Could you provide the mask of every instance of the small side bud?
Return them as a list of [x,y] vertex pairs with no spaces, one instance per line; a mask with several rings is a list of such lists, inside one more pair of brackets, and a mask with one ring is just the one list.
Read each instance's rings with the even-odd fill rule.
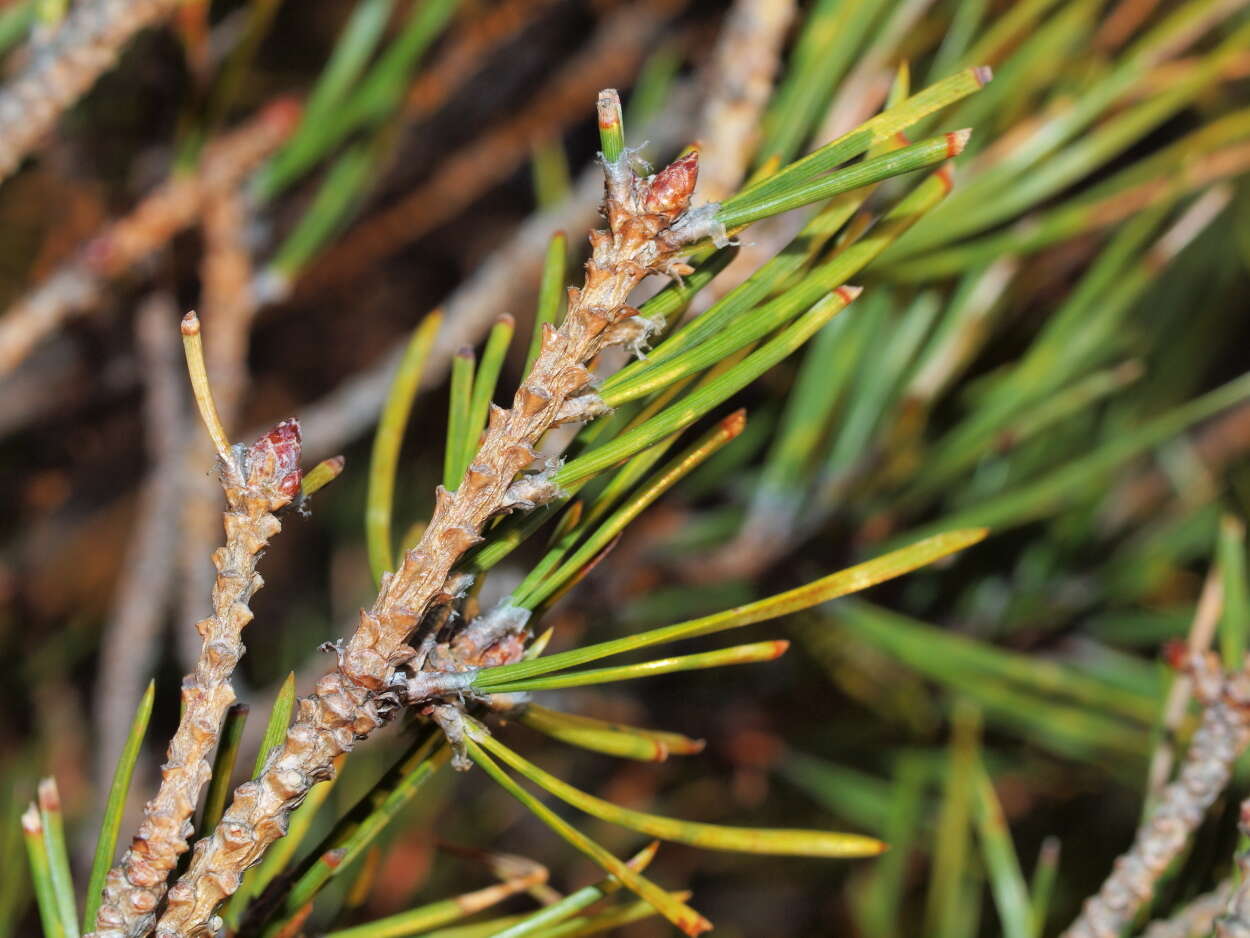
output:
[[292,498],[300,492],[301,472],[300,466],[301,450],[301,436],[299,421],[293,418],[280,422],[251,446],[247,453],[248,485],[275,489],[278,494],[288,499]]
[[1163,658],[1167,665],[1172,669],[1179,672],[1185,670],[1188,662],[1189,652],[1187,644],[1183,640],[1174,639],[1167,642],[1163,647]]
[[696,185],[698,174],[699,152],[697,147],[693,147],[688,153],[671,163],[652,178],[644,199],[644,208],[647,212],[675,218],[688,208]]

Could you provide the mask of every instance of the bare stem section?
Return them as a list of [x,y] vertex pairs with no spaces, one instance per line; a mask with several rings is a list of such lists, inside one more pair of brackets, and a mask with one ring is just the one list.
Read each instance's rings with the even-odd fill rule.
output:
[[[218,572],[213,591],[213,614],[196,624],[204,643],[194,670],[183,680],[183,715],[170,744],[159,790],[145,808],[144,819],[122,860],[109,872],[94,934],[100,938],[138,938],[150,932],[170,874],[179,858],[187,849],[195,807],[211,775],[210,761],[225,713],[236,698],[229,679],[243,653],[242,630],[251,620],[250,599],[263,582],[256,569],[261,553],[281,526],[274,513],[289,504],[299,491],[300,434],[296,421],[283,421],[249,448],[237,446],[225,453],[220,470],[228,505],[224,518],[227,542],[212,555]],[[193,313],[184,322],[184,331],[199,328]]]
[[467,550],[480,541],[483,525],[499,512],[532,508],[559,493],[542,472],[516,477],[536,460],[535,444],[550,427],[566,419],[581,419],[597,411],[588,363],[607,346],[634,341],[651,327],[626,303],[630,293],[649,272],[679,273],[685,268],[674,259],[684,244],[678,224],[688,210],[697,172],[697,154],[691,153],[647,180],[633,174],[627,153],[605,165],[607,231],[593,232],[583,288],[570,290],[568,312],[560,329],[545,328],[541,351],[509,409],[493,408],[483,441],[455,492],[439,487],[435,512],[419,544],[407,553],[398,571],[385,576],[373,607],[361,613],[358,629],[340,649],[338,667],[323,677],[312,695],[300,700],[297,719],[259,777],[237,788],[233,801],[213,834],[197,843],[189,869],[169,892],[167,909],[157,925],[157,935],[170,938],[216,927],[215,908],[238,888],[242,872],[259,860],[268,846],[285,833],[288,815],[316,782],[333,775],[333,760],[384,723],[388,694],[396,669],[418,656],[407,640],[428,613],[450,604],[466,584],[452,569]]
[[1138,830],[1133,846],[1116,861],[1112,872],[1098,892],[1088,900],[1075,922],[1063,934],[1063,938],[1119,938],[1153,895],[1156,883],[1189,841],[1210,806],[1227,785],[1234,762],[1250,742],[1250,675],[1245,668],[1226,674],[1217,655],[1209,652],[1182,652],[1180,656],[1194,684],[1194,694],[1203,707],[1201,722],[1176,778],[1163,791],[1148,818]]

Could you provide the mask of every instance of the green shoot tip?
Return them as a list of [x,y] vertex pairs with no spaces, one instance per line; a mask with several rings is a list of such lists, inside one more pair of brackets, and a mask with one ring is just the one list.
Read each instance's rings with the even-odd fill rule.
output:
[[597,104],[598,121],[603,159],[609,164],[618,162],[624,150],[624,140],[622,110],[619,94],[616,89],[609,88],[599,92]]

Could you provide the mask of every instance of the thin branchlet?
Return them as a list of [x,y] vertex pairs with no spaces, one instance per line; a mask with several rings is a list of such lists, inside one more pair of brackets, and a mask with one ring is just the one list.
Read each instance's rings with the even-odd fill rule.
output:
[[[1214,921],[1214,933],[1217,938],[1250,938],[1250,847],[1238,851],[1235,860],[1237,868],[1237,879],[1235,889],[1232,882],[1225,883],[1225,901],[1221,906],[1219,917]],[[1243,844],[1250,836],[1250,798],[1240,805],[1239,828]]]
[[1209,938],[1217,918],[1225,908],[1233,891],[1233,882],[1226,880],[1213,889],[1192,899],[1168,918],[1153,922],[1142,931],[1141,938]]
[[[1139,829],[1131,848],[1116,861],[1114,868],[1097,893],[1088,900],[1077,918],[1061,938],[1116,938],[1124,933],[1153,895],[1157,882],[1185,847],[1211,805],[1228,784],[1233,765],[1250,741],[1250,671],[1244,668],[1225,674],[1217,656],[1209,652],[1177,652],[1175,664],[1183,665],[1193,681],[1195,698],[1202,704],[1202,717],[1176,779],[1163,790],[1156,804]],[[1243,932],[1229,931],[1228,936],[1247,934]]]
[[[158,791],[145,807],[144,818],[121,861],[109,872],[93,934],[98,938],[137,938],[149,934],[165,892],[166,883],[180,856],[187,850],[195,807],[212,774],[209,760],[217,745],[222,721],[235,696],[229,678],[243,653],[242,630],[253,619],[248,603],[263,582],[255,568],[268,542],[282,527],[274,513],[289,505],[300,490],[300,435],[297,421],[281,422],[249,448],[239,445],[224,451],[218,469],[228,505],[224,518],[226,544],[212,555],[217,574],[212,593],[212,614],[195,625],[203,642],[194,670],[184,678],[182,690],[183,713],[168,750]],[[183,322],[184,338],[197,350],[198,322],[192,313]]]
[[[682,158],[653,177],[641,179],[629,168],[628,155],[605,165],[607,230],[593,232],[583,287],[570,290],[568,312],[560,328],[545,328],[540,352],[509,409],[493,407],[482,443],[455,492],[437,489],[435,511],[420,542],[405,555],[398,570],[384,577],[375,603],[361,614],[357,630],[340,648],[338,666],[319,681],[314,693],[300,701],[296,720],[258,778],[239,787],[215,832],[197,843],[188,870],[171,889],[155,934],[164,938],[189,935],[217,927],[215,908],[238,888],[242,875],[285,830],[289,812],[301,802],[313,784],[333,774],[333,760],[383,724],[396,670],[418,655],[406,642],[427,614],[450,606],[461,587],[454,567],[468,549],[480,542],[483,525],[499,512],[534,504],[557,492],[518,478],[536,459],[535,445],[565,410],[566,402],[587,390],[592,382],[588,363],[610,344],[628,340],[635,332],[618,327],[638,314],[627,302],[630,292],[650,273],[680,274],[685,268],[676,258],[687,243],[678,233],[697,176],[697,153]],[[453,725],[440,710],[440,722]]]

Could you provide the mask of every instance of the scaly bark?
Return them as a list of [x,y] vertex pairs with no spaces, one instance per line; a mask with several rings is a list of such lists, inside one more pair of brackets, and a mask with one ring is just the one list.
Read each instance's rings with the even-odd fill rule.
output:
[[1213,890],[1196,897],[1169,918],[1152,922],[1141,934],[1140,938],[1208,938],[1219,915],[1225,908],[1233,891],[1233,882],[1226,880]]
[[[1226,882],[1223,888],[1227,900],[1221,907],[1221,913],[1214,923],[1215,938],[1250,938],[1250,849],[1242,849],[1236,854],[1237,877],[1235,881]],[[1250,836],[1250,798],[1240,805],[1239,830],[1243,839]]]
[[98,938],[136,938],[149,933],[165,891],[166,882],[180,855],[187,849],[195,807],[211,775],[210,761],[225,713],[236,698],[229,679],[244,650],[240,633],[251,620],[250,597],[263,585],[255,566],[269,539],[282,528],[274,513],[289,504],[299,490],[300,435],[296,421],[283,421],[249,448],[235,447],[235,461],[220,468],[229,507],[224,517],[227,540],[212,556],[218,573],[213,592],[213,614],[196,624],[204,643],[194,671],[183,680],[183,714],[169,747],[159,790],[145,808],[144,819],[124,856],[109,873],[93,934]]
[[241,786],[214,833],[196,844],[188,871],[169,891],[167,908],[155,931],[162,938],[193,935],[218,927],[215,909],[238,888],[243,872],[259,860],[268,846],[285,833],[288,816],[315,783],[333,775],[333,760],[383,724],[387,708],[379,696],[390,689],[396,670],[417,655],[406,641],[428,612],[451,604],[465,584],[452,570],[466,551],[481,540],[482,525],[501,511],[529,508],[558,494],[552,485],[533,476],[515,478],[535,460],[535,444],[548,429],[593,394],[587,363],[609,345],[633,341],[649,327],[626,302],[630,293],[648,273],[688,270],[673,259],[686,242],[680,233],[697,173],[697,153],[691,153],[652,178],[640,179],[631,170],[627,154],[607,165],[605,210],[610,230],[591,234],[592,256],[586,263],[584,287],[569,290],[568,312],[560,329],[545,328],[540,353],[508,410],[494,407],[480,448],[455,493],[438,487],[436,509],[419,544],[407,552],[398,571],[384,577],[373,607],[361,613],[357,630],[339,651],[339,665],[319,681],[313,694],[299,701],[298,717],[258,778]]
[[1210,806],[1228,784],[1233,764],[1250,742],[1250,675],[1245,668],[1225,675],[1216,655],[1208,652],[1184,652],[1179,653],[1193,680],[1195,696],[1203,706],[1202,719],[1175,780],[1164,789],[1154,809],[1138,831],[1133,846],[1115,862],[1113,870],[1097,893],[1087,900],[1080,914],[1061,938],[1119,938],[1154,894],[1155,884],[1182,851]]

